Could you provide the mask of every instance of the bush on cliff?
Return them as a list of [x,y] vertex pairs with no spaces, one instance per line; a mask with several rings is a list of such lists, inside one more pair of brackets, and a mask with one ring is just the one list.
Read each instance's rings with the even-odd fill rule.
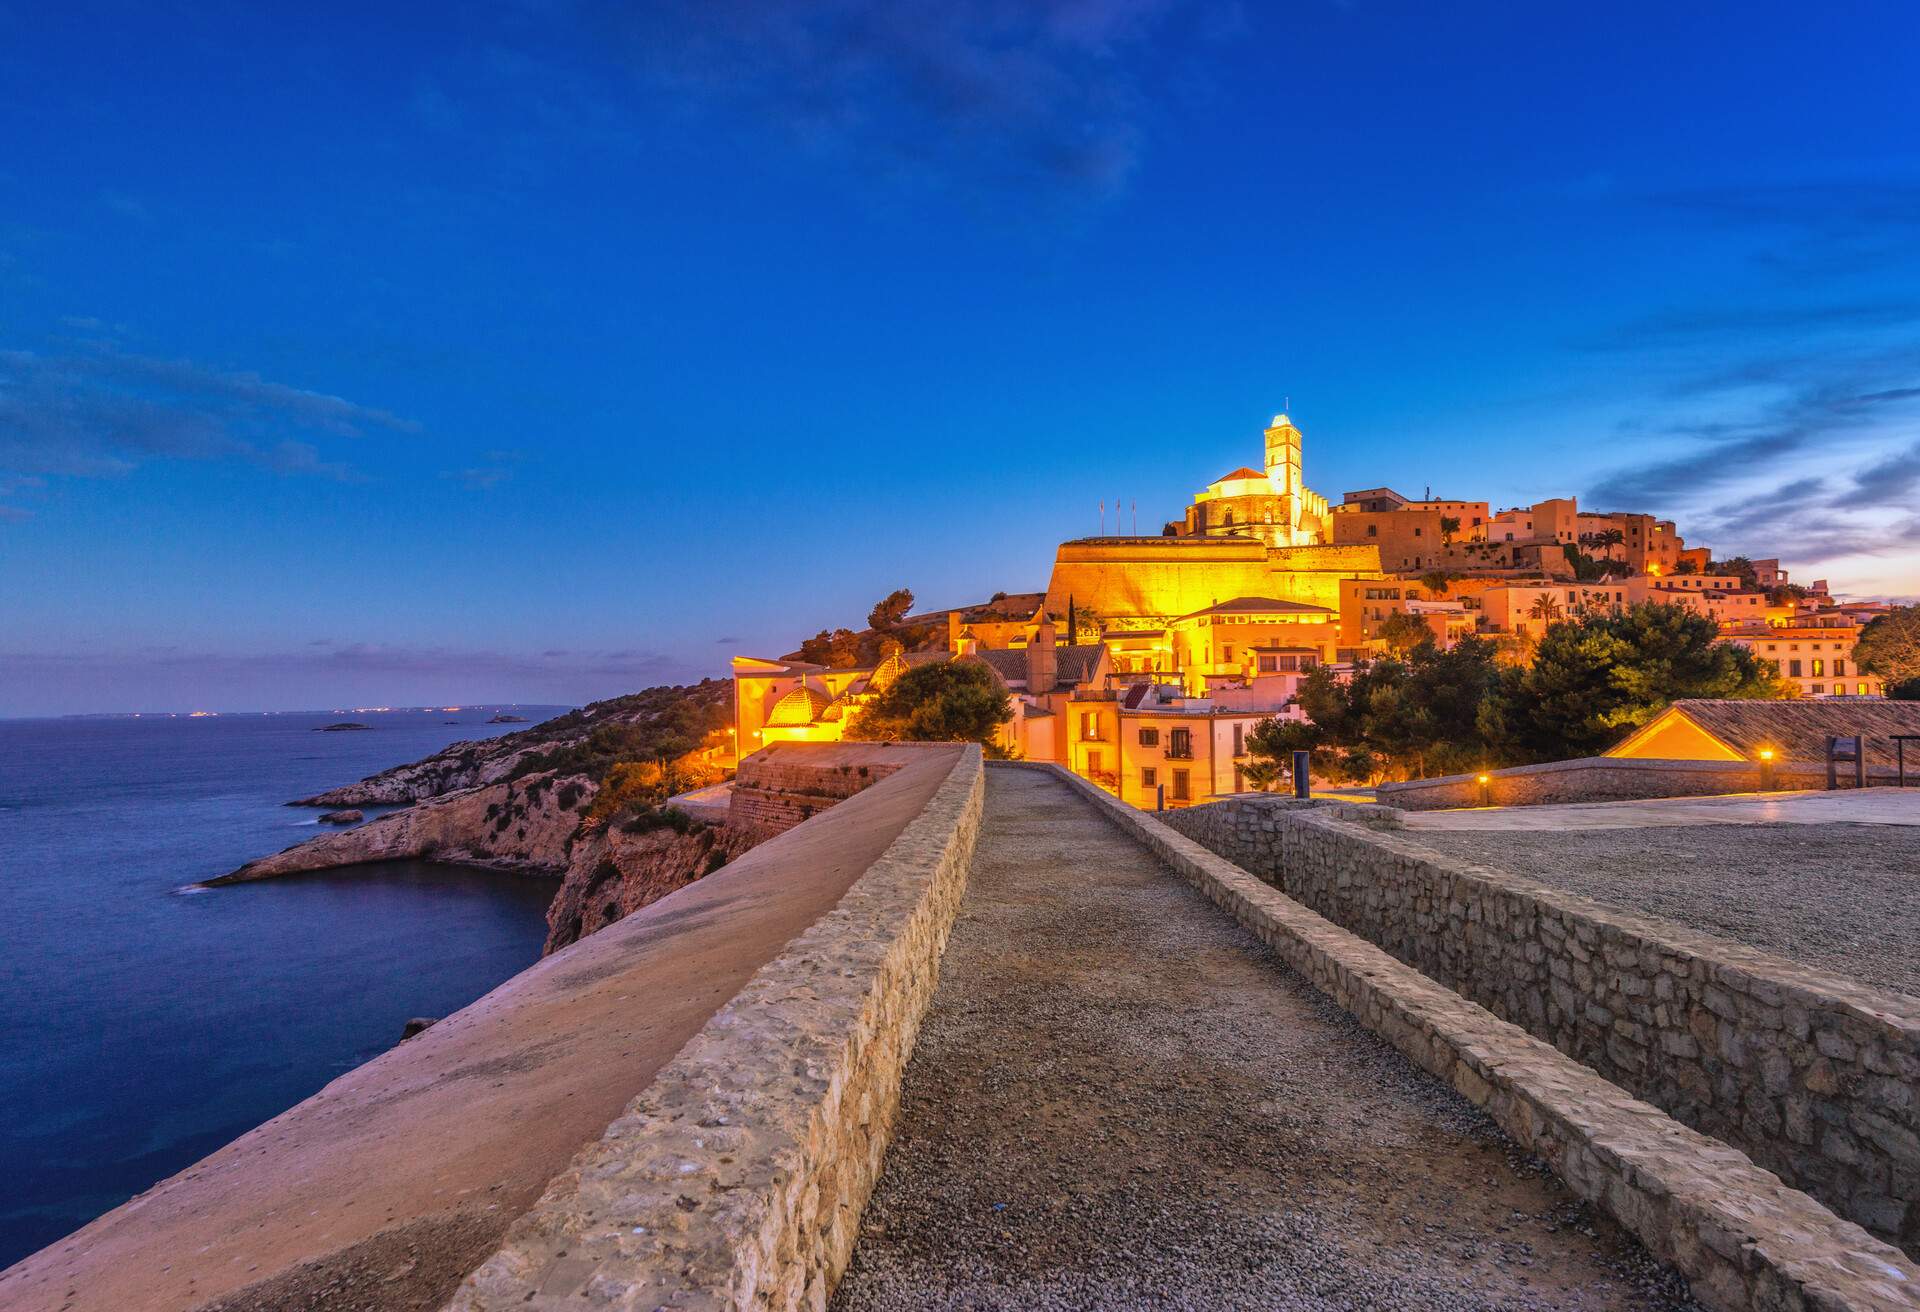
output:
[[945,661],[911,668],[849,723],[846,737],[863,740],[942,741],[970,741],[992,746],[997,729],[1013,717],[1009,694],[986,665],[970,661]]
[[559,776],[582,775],[600,784],[615,766],[624,762],[674,761],[693,753],[731,722],[731,683],[712,679],[697,685],[659,687],[597,704],[537,726],[536,732],[546,739],[586,731],[584,736],[527,755],[515,765],[511,778],[552,771]]

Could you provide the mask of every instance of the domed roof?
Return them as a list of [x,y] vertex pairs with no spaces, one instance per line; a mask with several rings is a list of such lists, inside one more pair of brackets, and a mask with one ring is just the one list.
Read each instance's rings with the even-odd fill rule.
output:
[[[902,655],[896,652],[885,659],[877,666],[867,683],[867,691],[878,694],[885,691],[903,675],[907,672],[909,667]],[[970,630],[962,630],[962,638],[972,637]]]
[[771,727],[796,727],[809,725],[817,720],[830,703],[830,697],[809,685],[804,684],[779,698],[768,717],[767,724]]

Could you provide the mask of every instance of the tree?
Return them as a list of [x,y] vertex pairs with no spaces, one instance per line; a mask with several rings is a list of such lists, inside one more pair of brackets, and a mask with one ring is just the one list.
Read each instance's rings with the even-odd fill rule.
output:
[[1625,540],[1625,532],[1618,527],[1610,527],[1593,535],[1595,543],[1610,560],[1613,556],[1613,549],[1624,544]]
[[1559,620],[1564,615],[1560,603],[1551,596],[1543,593],[1535,597],[1527,613],[1532,619],[1550,622]]
[[1421,576],[1420,582],[1430,594],[1439,595],[1447,593],[1453,576],[1447,572],[1442,570],[1428,571]]
[[1595,755],[1650,719],[1674,700],[1684,698],[1778,698],[1789,694],[1770,666],[1743,647],[1718,642],[1718,626],[1711,618],[1679,605],[1644,603],[1623,611],[1611,611],[1550,625],[1536,647],[1531,666],[1505,670],[1496,704],[1488,710],[1509,735],[1505,750],[1521,759],[1551,760]]
[[800,648],[800,658],[808,662],[833,668],[854,668],[860,664],[860,637],[849,630],[842,628],[830,632],[824,629],[810,639],[803,641]]
[[895,629],[911,610],[914,602],[914,595],[909,589],[901,588],[893,591],[871,608],[868,618],[868,627],[878,633],[886,633]]
[[1410,613],[1397,611],[1389,615],[1375,630],[1374,637],[1384,643],[1389,650],[1397,654],[1403,654],[1424,643],[1432,642],[1432,632],[1424,622]]
[[1500,747],[1482,731],[1482,706],[1501,686],[1493,644],[1470,636],[1443,652],[1430,639],[1400,656],[1359,663],[1344,682],[1322,666],[1303,678],[1295,700],[1307,720],[1265,720],[1249,738],[1248,753],[1257,762],[1269,762],[1276,777],[1296,749],[1310,751],[1317,771],[1333,779],[1375,782],[1388,777],[1423,777],[1480,767]]
[[1920,676],[1893,684],[1886,685],[1885,694],[1890,700],[1920,702]]
[[1888,686],[1891,696],[1893,686],[1920,680],[1920,605],[1897,606],[1870,621],[1863,629],[1854,650],[1854,656],[1860,670],[1878,677]]
[[1459,517],[1442,515],[1439,520],[1439,525],[1442,537],[1443,545],[1451,545],[1453,538],[1461,529],[1461,521]]
[[1758,590],[1757,570],[1750,558],[1742,555],[1732,557],[1722,561],[1709,562],[1708,573],[1737,575],[1742,579],[1744,588],[1748,590]]
[[997,729],[1013,717],[1009,693],[986,664],[970,660],[952,660],[912,667],[847,723],[846,737],[860,740],[969,741],[992,745]]

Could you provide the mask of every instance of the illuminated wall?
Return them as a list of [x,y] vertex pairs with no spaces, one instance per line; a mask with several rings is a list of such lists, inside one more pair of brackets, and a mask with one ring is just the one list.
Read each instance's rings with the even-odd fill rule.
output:
[[1070,598],[1079,609],[1112,620],[1138,619],[1169,620],[1240,596],[1268,597],[1339,609],[1341,579],[1381,577],[1378,551],[1368,546],[1317,546],[1270,548],[1255,540],[1168,538],[1088,538],[1060,545],[1046,595],[1046,609],[1064,615]]

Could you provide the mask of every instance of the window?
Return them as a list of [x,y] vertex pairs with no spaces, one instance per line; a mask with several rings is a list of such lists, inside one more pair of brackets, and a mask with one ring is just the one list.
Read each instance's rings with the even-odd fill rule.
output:
[[1375,524],[1368,524],[1367,529],[1366,536],[1371,537],[1378,537],[1378,526]]
[[1172,771],[1173,779],[1173,787],[1172,794],[1173,800],[1180,801],[1190,800],[1189,782],[1189,771],[1180,769]]
[[1157,727],[1141,727],[1138,732],[1138,741],[1141,746],[1157,746],[1159,742],[1159,731]]
[[1157,788],[1157,769],[1153,767],[1142,767],[1140,773],[1141,785],[1144,789],[1151,790]]
[[1789,673],[1791,677],[1797,678],[1802,676],[1803,670],[1803,661],[1796,659],[1789,660]]
[[1222,659],[1224,662],[1231,663],[1233,659],[1233,648],[1231,644],[1223,645],[1222,652]]
[[1257,659],[1258,673],[1272,673],[1277,672],[1277,658],[1272,655],[1259,655]]
[[1820,658],[1814,658],[1811,662],[1811,672],[1813,677],[1824,677],[1825,673],[1825,661]]
[[1423,536],[1423,529],[1417,525],[1412,533],[1414,537],[1418,538]]
[[1811,685],[1810,691],[1814,695],[1825,695],[1825,685],[1816,683]]
[[[1171,758],[1191,759],[1192,754],[1191,730],[1186,728],[1177,728],[1170,731],[1168,754]],[[1180,777],[1180,772],[1176,772],[1176,779]]]
[[1237,757],[1245,754],[1244,743],[1244,727],[1242,723],[1236,722],[1233,726],[1233,741],[1232,754]]
[[1837,677],[1844,677],[1846,673],[1846,663],[1844,659],[1838,658],[1834,658],[1832,673]]
[[1863,683],[1856,684],[1857,695],[1866,696],[1868,691],[1867,684]]
[[1099,750],[1089,750],[1086,754],[1086,766],[1088,774],[1097,776],[1102,772],[1103,756]]
[[1101,741],[1102,735],[1100,717],[1097,712],[1082,712],[1081,723],[1081,738],[1086,741]]
[[1244,784],[1244,775],[1242,767],[1238,764],[1234,765],[1234,792],[1238,793],[1246,791]]

